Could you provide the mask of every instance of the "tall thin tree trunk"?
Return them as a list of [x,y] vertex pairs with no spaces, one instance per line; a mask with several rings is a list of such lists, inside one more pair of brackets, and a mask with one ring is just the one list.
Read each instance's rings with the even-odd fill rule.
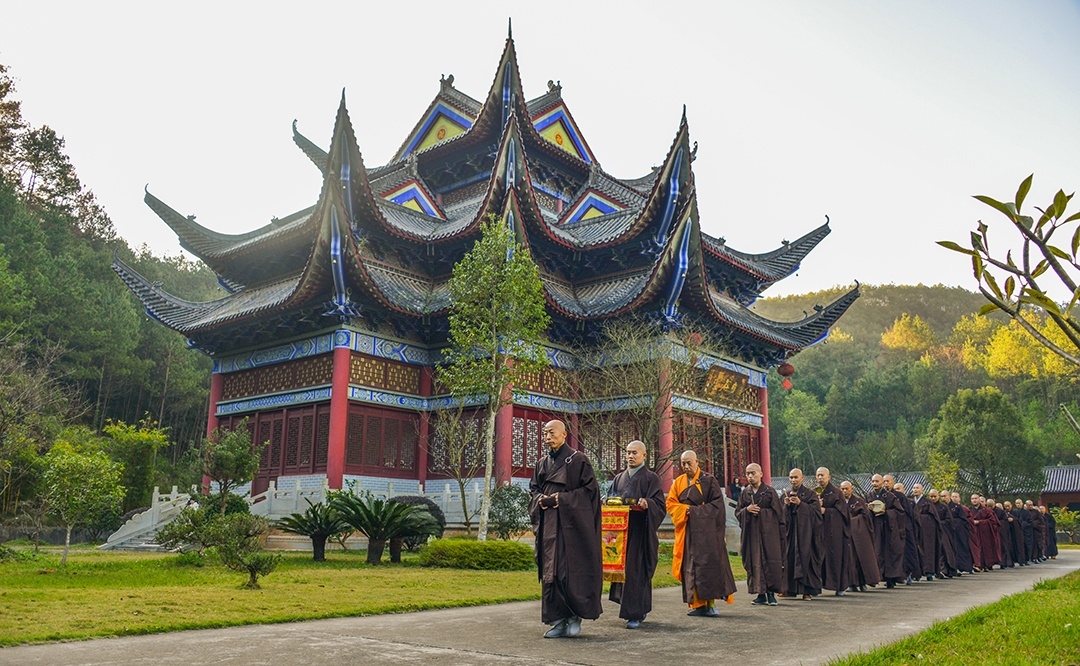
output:
[[72,525],[68,524],[66,527],[66,532],[64,549],[62,555],[61,563],[61,567],[66,566],[66,561],[68,556],[70,545],[70,538],[72,530]]
[[[486,541],[491,503],[491,482],[493,474],[493,453],[495,430],[495,424],[498,402],[494,400],[494,404],[489,404],[485,433],[485,467],[484,486],[481,505],[477,541]],[[499,395],[501,396],[501,389]]]

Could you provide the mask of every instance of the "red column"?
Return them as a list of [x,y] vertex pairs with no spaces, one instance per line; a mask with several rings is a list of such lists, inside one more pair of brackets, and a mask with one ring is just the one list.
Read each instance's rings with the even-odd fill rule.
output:
[[672,459],[673,447],[673,418],[669,383],[670,375],[668,363],[671,362],[666,359],[661,364],[659,381],[661,390],[657,407],[658,413],[658,456],[661,461],[667,461],[660,473],[661,484],[665,493],[669,489],[675,477],[675,470],[678,466],[678,461]]
[[763,418],[763,426],[760,435],[759,446],[760,464],[762,468],[763,477],[766,483],[771,483],[771,467],[768,414],[768,396],[766,387],[759,387],[759,393],[760,411]]
[[[497,484],[501,485],[512,480],[512,437],[513,415],[513,403],[504,405],[498,412],[495,421],[494,464],[494,477]],[[512,390],[508,387],[506,391],[508,397]]]
[[211,376],[211,380],[209,402],[209,410],[207,426],[207,436],[219,426],[219,420],[216,414],[217,406],[221,399],[223,387],[223,375],[214,372]]
[[334,348],[332,377],[327,472],[328,484],[331,489],[341,489],[343,485],[346,434],[348,415],[348,395],[351,355],[351,349],[345,345]]
[[579,417],[576,413],[569,416],[568,430],[569,428],[568,443],[574,450],[581,450],[581,438],[579,430]]
[[[422,490],[426,484],[426,477],[428,469],[428,454],[430,443],[430,411],[421,411],[420,416],[418,442],[418,449],[416,453],[416,461],[419,483]],[[420,395],[426,398],[431,396],[432,390],[432,368],[428,366],[422,366],[420,370]]]
[[[218,373],[212,373],[211,380],[209,402],[209,409],[207,425],[207,436],[219,427],[219,419],[216,415],[217,406],[221,399],[223,390],[223,376]],[[203,494],[209,494],[211,480],[209,476],[203,475],[202,479],[201,488]]]

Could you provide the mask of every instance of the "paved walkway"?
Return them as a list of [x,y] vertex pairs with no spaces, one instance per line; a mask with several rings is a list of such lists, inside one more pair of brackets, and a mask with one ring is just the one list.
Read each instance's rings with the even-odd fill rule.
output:
[[686,617],[677,587],[655,591],[654,611],[639,631],[626,630],[615,605],[605,601],[605,614],[596,622],[583,622],[582,634],[574,639],[543,639],[538,601],[460,609],[207,630],[0,649],[0,663],[24,666],[80,664],[94,665],[313,664],[634,664],[680,663],[688,659],[740,666],[818,664],[837,656],[903,637],[965,610],[1029,588],[1040,579],[1058,577],[1080,568],[1080,550],[1066,550],[1055,560],[1038,565],[884,590],[884,586],[842,598],[826,596],[810,601],[782,599],[779,607],[752,607],[742,582],[735,605],[720,605],[721,619]]

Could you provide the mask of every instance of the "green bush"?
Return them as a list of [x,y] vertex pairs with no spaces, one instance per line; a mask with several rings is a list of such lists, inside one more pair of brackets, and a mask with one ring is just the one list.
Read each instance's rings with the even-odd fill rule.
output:
[[489,531],[503,540],[509,540],[517,537],[529,531],[532,527],[528,509],[530,497],[528,491],[519,486],[509,484],[497,486],[492,494],[489,521]]
[[527,545],[513,541],[488,541],[482,542],[454,539],[438,539],[428,543],[420,552],[419,561],[422,566],[467,569],[512,571],[528,570],[534,566],[533,549]]
[[[239,513],[243,514],[250,513],[250,508],[246,498],[229,492],[226,500],[225,515]],[[206,508],[210,513],[221,514],[220,508],[222,499],[220,494],[211,494],[198,497],[197,500],[201,508]]]

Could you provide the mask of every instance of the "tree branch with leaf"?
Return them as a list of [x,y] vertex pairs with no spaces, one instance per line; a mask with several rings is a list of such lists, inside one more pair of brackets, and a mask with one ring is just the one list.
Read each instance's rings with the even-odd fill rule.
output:
[[[1073,196],[1060,189],[1046,208],[1034,207],[1039,214],[1038,218],[1022,214],[1022,206],[1032,185],[1033,175],[1029,175],[1019,186],[1013,202],[1001,202],[987,196],[978,195],[974,198],[995,209],[1008,219],[1018,234],[1021,243],[1018,260],[1011,249],[992,255],[987,225],[980,220],[976,230],[970,233],[970,250],[952,241],[937,241],[941,246],[970,257],[980,293],[989,301],[980,311],[981,316],[999,309],[1007,314],[1045,347],[1074,365],[1080,365],[1080,323],[1075,314],[1080,297],[1080,223],[1080,212],[1069,214],[1067,210]],[[1031,316],[1041,310],[1052,324],[1050,328],[1041,330]],[[1049,294],[1062,289],[1071,296],[1066,305],[1059,304]],[[1069,238],[1067,250],[1057,241]]]

